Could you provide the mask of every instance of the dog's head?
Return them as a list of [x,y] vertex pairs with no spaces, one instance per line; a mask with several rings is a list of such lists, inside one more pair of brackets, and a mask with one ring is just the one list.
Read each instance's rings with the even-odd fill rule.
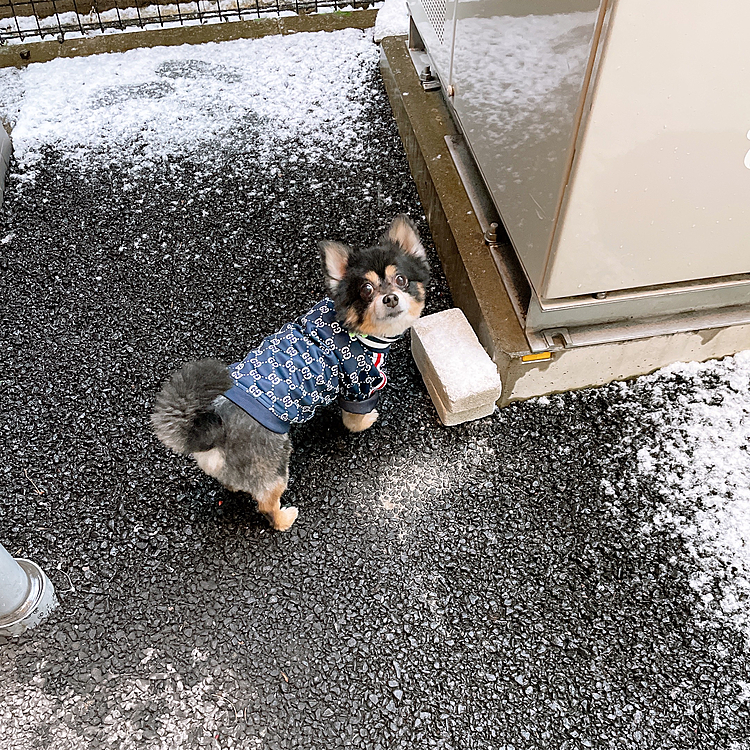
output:
[[418,319],[424,308],[426,287],[429,280],[430,271],[425,252],[413,222],[406,215],[399,215],[392,222],[389,228],[376,245],[365,249],[356,250],[337,242],[321,241],[320,246],[326,282],[336,306],[338,317],[348,330],[368,335],[392,337],[401,335]]

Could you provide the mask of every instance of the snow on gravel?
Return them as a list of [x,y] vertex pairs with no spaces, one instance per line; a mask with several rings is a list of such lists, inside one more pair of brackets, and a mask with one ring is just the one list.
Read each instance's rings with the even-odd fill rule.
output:
[[314,158],[332,159],[344,149],[357,154],[356,136],[352,124],[359,119],[365,103],[360,93],[379,54],[369,32],[348,30],[327,34],[306,33],[229,42],[144,49],[31,65],[20,73],[14,69],[0,70],[0,117],[12,124],[16,167],[30,179],[44,149],[51,147],[84,165],[95,158],[130,163],[133,169],[148,169],[168,156],[190,154],[195,160],[211,160],[218,147],[225,152],[243,148],[249,128],[259,121],[260,156],[270,160],[295,137]]
[[[13,126],[16,177],[32,182],[45,151],[51,148],[82,169],[95,169],[103,163],[116,163],[133,171],[150,170],[170,156],[188,156],[198,164],[212,162],[217,151],[231,154],[247,147],[248,131],[257,139],[258,169],[281,155],[288,160],[290,144],[323,163],[345,151],[349,159],[355,158],[368,125],[360,121],[366,105],[366,89],[379,55],[370,33],[348,30],[327,34],[303,34],[193,46],[146,49],[87,58],[61,59],[23,69],[0,70],[0,116]],[[628,405],[641,417],[635,436],[639,476],[661,494],[661,507],[644,533],[666,531],[683,539],[696,569],[691,583],[709,613],[741,630],[750,641],[750,351],[718,362],[676,365],[612,390],[621,406]],[[379,510],[398,518],[411,492],[429,493],[450,485],[461,472],[429,475],[427,466],[407,477],[409,466],[397,464],[389,481],[373,494]],[[174,707],[217,713],[227,709],[216,702],[207,708],[207,683],[188,695],[180,684],[165,697],[167,719]],[[136,700],[140,685],[122,684],[122,701]],[[571,397],[555,397],[563,414],[575,400]],[[620,478],[612,476],[606,492],[617,495]],[[114,711],[106,718],[116,724],[122,720]],[[30,694],[37,695],[37,686],[27,685]]]
[[696,570],[691,584],[711,611],[741,629],[750,646],[750,352],[743,352],[733,357],[705,363],[676,364],[638,382],[638,390],[647,390],[652,413],[647,417],[654,434],[638,452],[639,471],[653,480],[663,498],[663,505],[653,523],[682,537],[694,561]]
[[[212,160],[215,149],[242,149],[247,137],[246,129],[260,120],[261,155],[270,161],[294,140],[318,159],[331,159],[343,150],[356,155],[357,147],[354,124],[360,117],[365,103],[360,92],[379,54],[370,32],[348,30],[326,34],[303,34],[211,44],[145,49],[31,65],[23,70],[0,70],[0,117],[12,124],[16,174],[30,181],[45,149],[53,148],[84,168],[103,161],[124,162],[133,170],[148,169],[171,155],[189,155],[197,161]],[[639,470],[657,482],[664,499],[663,508],[653,522],[684,537],[697,566],[693,584],[707,605],[716,597],[719,611],[750,636],[750,398],[750,352],[718,362],[674,366],[639,381],[635,391],[650,389],[652,436],[638,452]],[[376,37],[403,31],[403,0],[388,0],[379,13]],[[691,383],[694,390],[676,403],[659,395],[667,383],[677,378]]]
[[[16,176],[30,181],[45,150],[52,148],[86,169],[104,161],[128,164],[131,170],[151,169],[168,156],[189,154],[197,162],[212,160],[216,149],[241,151],[247,140],[247,129],[260,121],[264,127],[254,129],[260,139],[260,156],[270,162],[293,142],[318,159],[333,159],[343,151],[356,157],[357,141],[366,125],[359,121],[366,102],[360,93],[379,54],[371,33],[352,29],[333,33],[303,34],[209,44],[145,49],[31,65],[21,71],[11,68],[0,71],[0,118],[12,124]],[[750,352],[719,362],[673,366],[637,382],[636,392],[650,391],[652,435],[638,452],[639,471],[657,482],[664,499],[663,508],[653,522],[684,537],[697,566],[693,584],[707,605],[716,597],[719,611],[750,636],[750,417]],[[388,0],[378,14],[375,37],[404,32],[405,6],[402,0]],[[675,377],[690,383],[694,390],[676,403],[659,395]]]

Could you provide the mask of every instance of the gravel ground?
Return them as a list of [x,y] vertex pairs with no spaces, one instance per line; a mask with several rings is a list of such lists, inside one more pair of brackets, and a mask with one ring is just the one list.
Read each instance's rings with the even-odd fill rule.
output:
[[513,405],[484,420],[453,428],[441,427],[404,341],[394,348],[380,422],[365,435],[348,435],[332,410],[296,430],[287,503],[299,506],[300,518],[289,533],[273,533],[244,496],[228,493],[185,460],[167,453],[149,432],[148,412],[161,381],[185,360],[210,355],[234,362],[264,335],[307,309],[324,294],[315,241],[324,238],[369,243],[400,210],[418,219],[436,267],[428,313],[450,306],[450,295],[434,254],[373,56],[367,57],[354,138],[327,160],[291,139],[256,171],[254,150],[272,125],[258,117],[235,137],[242,147],[203,161],[176,152],[133,171],[131,153],[86,164],[51,146],[42,149],[29,180],[17,166],[10,179],[0,247],[0,401],[6,448],[0,471],[0,539],[11,552],[40,562],[54,582],[62,606],[24,638],[0,639],[0,749],[5,750],[109,748],[454,748],[458,749],[701,748],[736,750],[750,746],[748,653],[742,636],[690,584],[696,568],[683,536],[653,521],[664,505],[663,482],[639,468],[639,452],[653,447],[661,419],[694,397],[708,381],[669,372],[652,378]]

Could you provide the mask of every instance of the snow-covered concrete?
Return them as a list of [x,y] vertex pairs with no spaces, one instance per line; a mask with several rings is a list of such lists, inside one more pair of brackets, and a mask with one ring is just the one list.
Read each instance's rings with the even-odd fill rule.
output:
[[406,35],[409,31],[409,15],[407,6],[405,0],[385,0],[377,15],[374,30],[374,41],[379,42],[384,38],[390,36]]

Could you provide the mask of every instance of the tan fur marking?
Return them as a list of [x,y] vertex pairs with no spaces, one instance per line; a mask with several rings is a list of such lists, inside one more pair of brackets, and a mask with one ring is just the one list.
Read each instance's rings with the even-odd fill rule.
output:
[[374,314],[374,305],[370,305],[366,310],[361,321],[357,326],[357,331],[367,335],[377,335],[379,330],[378,322]]
[[386,278],[390,280],[398,273],[397,267],[393,265],[388,265],[385,270]]
[[342,420],[345,427],[352,432],[360,432],[365,430],[372,426],[379,416],[377,411],[373,411],[366,414],[358,414],[349,412],[342,410]]
[[419,294],[418,295],[421,299],[421,301],[414,297],[409,296],[409,308],[408,306],[409,315],[417,319],[421,314],[424,308],[425,303],[424,300],[424,285],[420,282],[416,282],[415,285]]
[[344,322],[346,327],[353,330],[358,329],[357,322],[357,317],[355,309],[351,309],[346,316]]
[[400,245],[406,252],[417,256],[424,257],[425,253],[420,241],[418,235],[406,219],[397,216],[393,221],[387,233],[388,238]]
[[370,281],[376,288],[380,285],[380,280],[377,273],[373,271],[367,271],[364,275],[367,280]]
[[280,506],[280,498],[287,486],[286,480],[279,480],[272,488],[256,497],[259,512],[266,516],[276,530],[283,531],[288,529],[293,524],[297,517],[299,511],[294,507],[289,507],[282,509]]

